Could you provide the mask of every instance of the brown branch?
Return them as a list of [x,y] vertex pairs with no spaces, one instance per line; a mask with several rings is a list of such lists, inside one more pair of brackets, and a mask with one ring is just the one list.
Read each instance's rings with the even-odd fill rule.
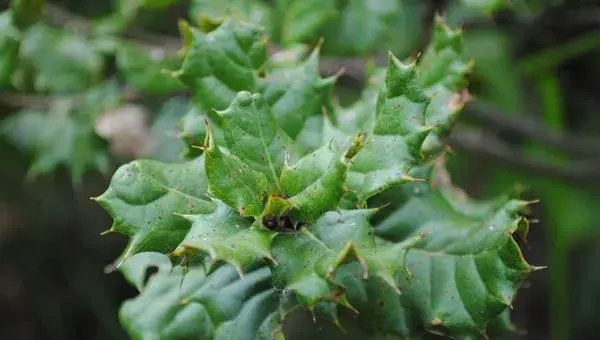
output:
[[479,102],[474,102],[467,105],[460,116],[479,121],[489,127],[496,127],[507,130],[522,137],[532,140],[541,144],[567,153],[572,156],[577,156],[596,157],[600,156],[600,139],[589,137],[581,137],[569,134],[560,134],[553,132],[537,121],[531,118],[522,116],[510,116],[494,109]]
[[457,127],[445,139],[451,147],[460,150],[491,160],[529,172],[555,179],[581,185],[590,185],[595,180],[600,179],[600,161],[580,162],[569,162],[569,166],[563,166],[552,164],[534,158],[522,156],[519,151],[512,148],[502,141],[492,135]]

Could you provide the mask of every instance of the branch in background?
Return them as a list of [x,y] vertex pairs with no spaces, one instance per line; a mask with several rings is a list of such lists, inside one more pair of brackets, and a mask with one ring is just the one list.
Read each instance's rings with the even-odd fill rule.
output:
[[[600,178],[600,162],[571,164],[568,168],[563,168],[534,159],[524,157],[498,138],[469,130],[458,129],[446,138],[450,145],[458,149],[505,163],[530,172],[542,174],[557,179],[569,181],[587,181]],[[572,156],[587,156],[593,159],[600,155],[600,140],[590,138],[556,134],[531,118],[520,117],[516,118],[477,103],[466,105],[462,115],[489,126],[497,127],[508,130],[524,138],[530,139],[548,147],[554,148],[568,153]],[[363,58],[324,58],[321,62],[321,72],[325,77],[337,74],[343,68],[344,84],[359,87],[365,83],[365,71],[367,63]],[[180,38],[151,34],[130,29],[125,34],[132,42],[146,49],[161,50],[167,54],[175,53],[181,46]],[[92,27],[91,21],[48,3],[45,7],[45,17],[53,26],[63,26],[67,23],[83,34],[90,34]],[[56,97],[3,93],[0,97],[0,101],[12,107],[48,108],[56,101]],[[373,61],[376,66],[385,65],[386,55],[377,55]],[[275,53],[279,50],[274,46],[270,46],[270,54]],[[129,98],[136,98],[133,92]]]
[[[10,93],[5,92],[0,94],[0,103],[11,108],[19,108],[38,109],[43,110],[51,107],[58,102],[64,101],[68,101],[76,103],[84,98],[84,94],[62,95],[42,95],[32,94]],[[132,101],[137,100],[140,96],[139,94],[135,93],[130,89],[124,86],[121,92],[125,101]]]
[[[134,28],[130,28],[124,32],[124,36],[130,39],[130,42],[148,50],[160,50],[166,55],[175,55],[182,45],[180,39],[169,36],[157,34],[150,34]],[[91,21],[84,17],[70,12],[62,8],[47,2],[44,7],[44,16],[47,22],[53,26],[62,27],[68,24],[73,29],[83,35],[87,35],[92,32],[93,26]]]
[[467,105],[460,115],[480,122],[489,127],[496,127],[507,130],[524,138],[532,140],[538,143],[567,153],[572,156],[581,156],[596,157],[600,156],[600,139],[588,137],[580,137],[568,134],[559,134],[552,131],[537,121],[531,118],[522,116],[511,116],[504,113],[495,111],[493,108],[479,103],[472,103]]
[[600,161],[590,162],[570,162],[568,166],[557,166],[553,164],[547,163],[534,158],[522,156],[519,151],[512,148],[502,141],[492,135],[457,127],[452,132],[445,140],[454,148],[479,156],[506,164],[528,172],[571,183],[577,182],[583,185],[591,185],[592,181],[600,179]]

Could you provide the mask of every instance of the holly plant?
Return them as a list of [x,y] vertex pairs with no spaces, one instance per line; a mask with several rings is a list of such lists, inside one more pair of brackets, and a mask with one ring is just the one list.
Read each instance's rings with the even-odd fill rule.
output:
[[420,338],[435,334],[462,339],[485,339],[500,332],[514,330],[508,314],[523,281],[536,269],[524,260],[515,235],[526,236],[528,224],[525,214],[530,203],[508,195],[483,202],[475,201],[451,183],[443,163],[449,152],[443,140],[468,97],[466,77],[474,64],[464,52],[461,32],[449,28],[437,17],[429,46],[417,58],[401,61],[390,52],[386,68],[373,70],[359,102],[343,108],[332,97],[338,75],[322,78],[319,72],[320,45],[290,62],[278,63],[267,55],[268,33],[261,26],[227,16],[198,27],[181,23],[184,56],[180,67],[167,73],[191,91],[194,108],[184,118],[180,137],[189,144],[180,161],[169,163],[147,159],[134,160],[117,169],[107,190],[93,199],[115,219],[109,231],[129,235],[129,244],[114,266],[140,291],[138,296],[123,303],[119,317],[132,339],[284,339],[283,325],[288,315],[298,309],[309,310],[321,322],[328,320],[342,327],[338,314],[345,309],[366,332],[408,339]]

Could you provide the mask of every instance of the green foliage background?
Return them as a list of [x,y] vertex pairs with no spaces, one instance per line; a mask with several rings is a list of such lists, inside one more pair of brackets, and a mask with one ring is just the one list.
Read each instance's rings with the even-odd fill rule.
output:
[[[1,166],[4,182],[1,199],[7,234],[0,246],[11,260],[1,268],[8,279],[3,282],[4,291],[15,292],[9,305],[11,315],[36,327],[28,327],[36,334],[79,337],[94,331],[69,329],[75,317],[55,317],[42,297],[51,295],[58,305],[71,297],[90,315],[88,322],[101,338],[124,336],[115,318],[118,303],[134,294],[122,286],[120,278],[105,276],[97,270],[117,256],[120,239],[91,240],[110,223],[86,198],[102,192],[117,165],[139,156],[139,147],[133,154],[109,155],[116,138],[102,138],[94,125],[103,114],[133,100],[152,111],[149,133],[156,146],[143,155],[158,161],[172,161],[179,155],[193,156],[199,151],[186,145],[203,143],[205,134],[202,115],[213,115],[209,108],[225,109],[229,103],[217,94],[209,106],[197,99],[209,91],[196,82],[197,75],[181,82],[161,71],[177,69],[183,57],[163,47],[178,43],[175,18],[188,15],[192,24],[209,27],[216,24],[209,19],[226,14],[264,24],[277,45],[290,51],[267,67],[275,70],[292,63],[311,49],[297,43],[316,45],[322,36],[321,60],[361,57],[379,64],[387,48],[401,58],[414,56],[427,45],[434,9],[442,11],[450,27],[466,23],[464,37],[468,53],[476,61],[469,88],[476,100],[459,120],[460,127],[495,138],[451,142],[457,153],[448,159],[453,177],[474,195],[488,198],[504,193],[518,183],[526,187],[526,196],[543,201],[531,213],[542,221],[531,231],[529,258],[532,263],[549,265],[549,271],[534,276],[531,289],[524,289],[516,303],[517,325],[544,339],[547,335],[560,339],[592,329],[595,306],[587,304],[595,297],[598,272],[585,265],[594,258],[597,234],[594,227],[598,146],[592,138],[579,148],[549,143],[530,135],[520,136],[510,128],[484,120],[469,111],[485,110],[475,105],[483,104],[524,125],[532,119],[558,137],[570,134],[598,135],[593,82],[600,38],[585,22],[571,23],[561,15],[587,4],[516,1],[505,9],[499,1],[446,1],[437,8],[427,2],[399,1],[367,1],[319,2],[317,7],[312,1],[232,1],[226,9],[221,2],[195,0],[190,2],[164,1],[123,1],[82,8],[77,2],[59,4],[90,20],[65,20],[56,13],[38,15],[39,1],[15,1],[14,10],[0,15],[0,80],[3,106]],[[362,95],[354,88],[360,75],[351,70],[341,77],[335,94],[350,113],[365,110],[364,103],[349,104]],[[512,158],[495,156],[480,146],[494,146],[498,138],[508,141]],[[523,316],[541,300],[549,305],[549,317],[533,320]],[[21,269],[47,263],[46,254],[53,254],[56,271],[37,273]],[[240,310],[271,303],[267,289],[258,295],[262,300],[247,300]],[[315,136],[303,136],[292,121],[285,131],[302,140],[313,141]],[[258,288],[268,274],[259,268],[250,274]],[[187,87],[194,89],[192,103],[185,97],[169,98]],[[129,316],[146,311],[143,301],[129,306]],[[282,78],[310,74],[310,59],[297,74],[282,74]],[[139,274],[126,277],[139,288],[145,284]],[[157,275],[165,275],[171,267],[162,258]],[[416,218],[400,211],[390,217],[405,221]],[[201,274],[192,273],[182,287],[202,278]],[[276,117],[296,116],[292,112],[274,111]],[[439,198],[425,195],[424,199],[456,201],[443,195]],[[154,171],[159,162],[141,165]],[[163,284],[177,286],[182,282],[166,280]],[[15,325],[9,332],[27,332]],[[367,87],[362,96],[379,89]],[[222,271],[223,278],[235,274]]]

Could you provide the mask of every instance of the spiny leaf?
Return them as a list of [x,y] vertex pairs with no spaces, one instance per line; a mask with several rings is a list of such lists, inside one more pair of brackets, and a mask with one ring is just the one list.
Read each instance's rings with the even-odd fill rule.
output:
[[[331,146],[325,146],[304,157],[293,167],[285,167],[281,176],[282,187],[286,189],[285,194],[292,197],[288,200],[292,207],[290,214],[295,221],[312,222],[327,211],[335,209],[345,191],[344,184],[346,180],[346,175],[352,161],[364,146],[365,135],[359,134],[355,138],[352,144],[342,156],[330,150]],[[329,165],[325,166],[326,161]]]
[[257,26],[233,21],[231,18],[227,18],[215,29],[207,33],[191,27],[191,44],[188,49],[180,70],[175,73],[184,84],[191,88],[197,104],[208,112],[213,109],[222,110],[229,106],[238,91],[254,91],[257,85],[256,72],[264,64],[266,56],[266,44],[263,29]]
[[379,92],[377,103],[375,121],[372,138],[367,141],[364,151],[359,154],[353,164],[348,175],[348,184],[357,204],[361,204],[370,197],[392,186],[415,180],[408,176],[409,169],[424,160],[421,150],[424,140],[432,129],[425,125],[425,113],[429,100],[417,82],[414,64],[404,64],[390,54],[384,89]]
[[[147,284],[141,291],[140,295],[124,303],[120,312],[120,318],[130,336],[135,339],[180,339],[185,338],[198,339],[282,339],[280,332],[280,316],[278,311],[279,303],[278,295],[270,287],[270,274],[267,268],[255,269],[240,279],[234,268],[227,266],[221,267],[206,277],[201,269],[193,268],[184,276],[182,268],[178,266],[168,270],[160,271],[152,276]],[[142,267],[137,271],[145,271]]]
[[180,243],[190,229],[190,222],[175,214],[187,214],[210,213],[216,208],[215,204],[206,198],[207,185],[204,173],[204,155],[194,160],[186,162],[169,164],[151,160],[137,160],[120,167],[114,174],[109,187],[104,193],[95,199],[114,219],[112,230],[130,236],[131,240],[124,256],[123,260],[139,252],[152,251],[167,253],[173,251]]
[[184,215],[192,224],[191,228],[176,251],[176,255],[192,255],[198,251],[206,252],[210,255],[212,264],[218,261],[224,261],[234,266],[241,274],[244,267],[257,263],[264,259],[272,259],[270,252],[270,246],[273,233],[265,230],[250,226],[251,222],[241,216],[227,205],[217,201],[217,208],[211,214]]
[[432,96],[431,104],[427,107],[426,116],[427,124],[436,127],[435,134],[431,134],[426,141],[425,150],[430,153],[443,148],[443,143],[439,140],[439,136],[447,131],[464,105],[470,98],[466,90],[466,76],[472,69],[473,63],[466,54],[461,30],[451,30],[440,17],[436,17],[434,29],[430,44],[420,59],[417,69],[419,80],[428,95]]
[[251,216],[258,217],[262,212],[268,196],[269,183],[266,176],[262,173],[252,169],[236,156],[226,153],[217,145],[211,132],[209,130],[208,135],[208,145],[205,150],[204,154],[206,158],[205,164],[209,190],[211,194],[238,211],[241,216]]
[[[403,307],[417,310],[421,325],[427,329],[456,337],[484,338],[489,322],[511,305],[517,289],[523,281],[535,268],[526,263],[512,235],[527,222],[519,214],[528,203],[503,197],[487,202],[474,202],[458,189],[451,186],[438,164],[434,177],[430,182],[431,189],[416,196],[377,226],[377,234],[393,242],[397,242],[419,234],[426,235],[422,242],[415,245],[407,255],[406,265],[411,274],[410,281],[400,278],[398,282],[403,293],[401,301]],[[402,330],[400,337],[409,335]],[[386,298],[380,294],[378,299]],[[378,307],[372,306],[370,310]]]
[[398,293],[395,278],[403,267],[402,258],[414,241],[381,247],[376,241],[369,220],[375,210],[342,210],[338,212],[329,212],[307,227],[303,227],[298,235],[279,234],[273,239],[272,252],[278,264],[272,268],[275,285],[294,292],[310,307],[321,301],[332,301],[352,308],[345,299],[343,287],[334,280],[335,271],[346,262],[355,261],[361,265],[362,271],[358,275],[362,280],[375,275],[384,281]]
[[312,116],[321,115],[325,112],[333,112],[331,101],[333,86],[337,78],[336,76],[322,79],[319,72],[319,48],[316,48],[306,61],[294,68],[279,68],[270,73],[261,84],[261,90],[278,124],[291,138],[295,139],[304,126],[307,119]]
[[238,157],[253,169],[262,172],[269,180],[274,190],[279,190],[279,174],[283,165],[286,144],[289,140],[285,134],[278,130],[275,120],[268,105],[259,93],[253,94],[243,91],[238,93],[231,104],[226,110],[218,112],[228,149],[232,154]]

